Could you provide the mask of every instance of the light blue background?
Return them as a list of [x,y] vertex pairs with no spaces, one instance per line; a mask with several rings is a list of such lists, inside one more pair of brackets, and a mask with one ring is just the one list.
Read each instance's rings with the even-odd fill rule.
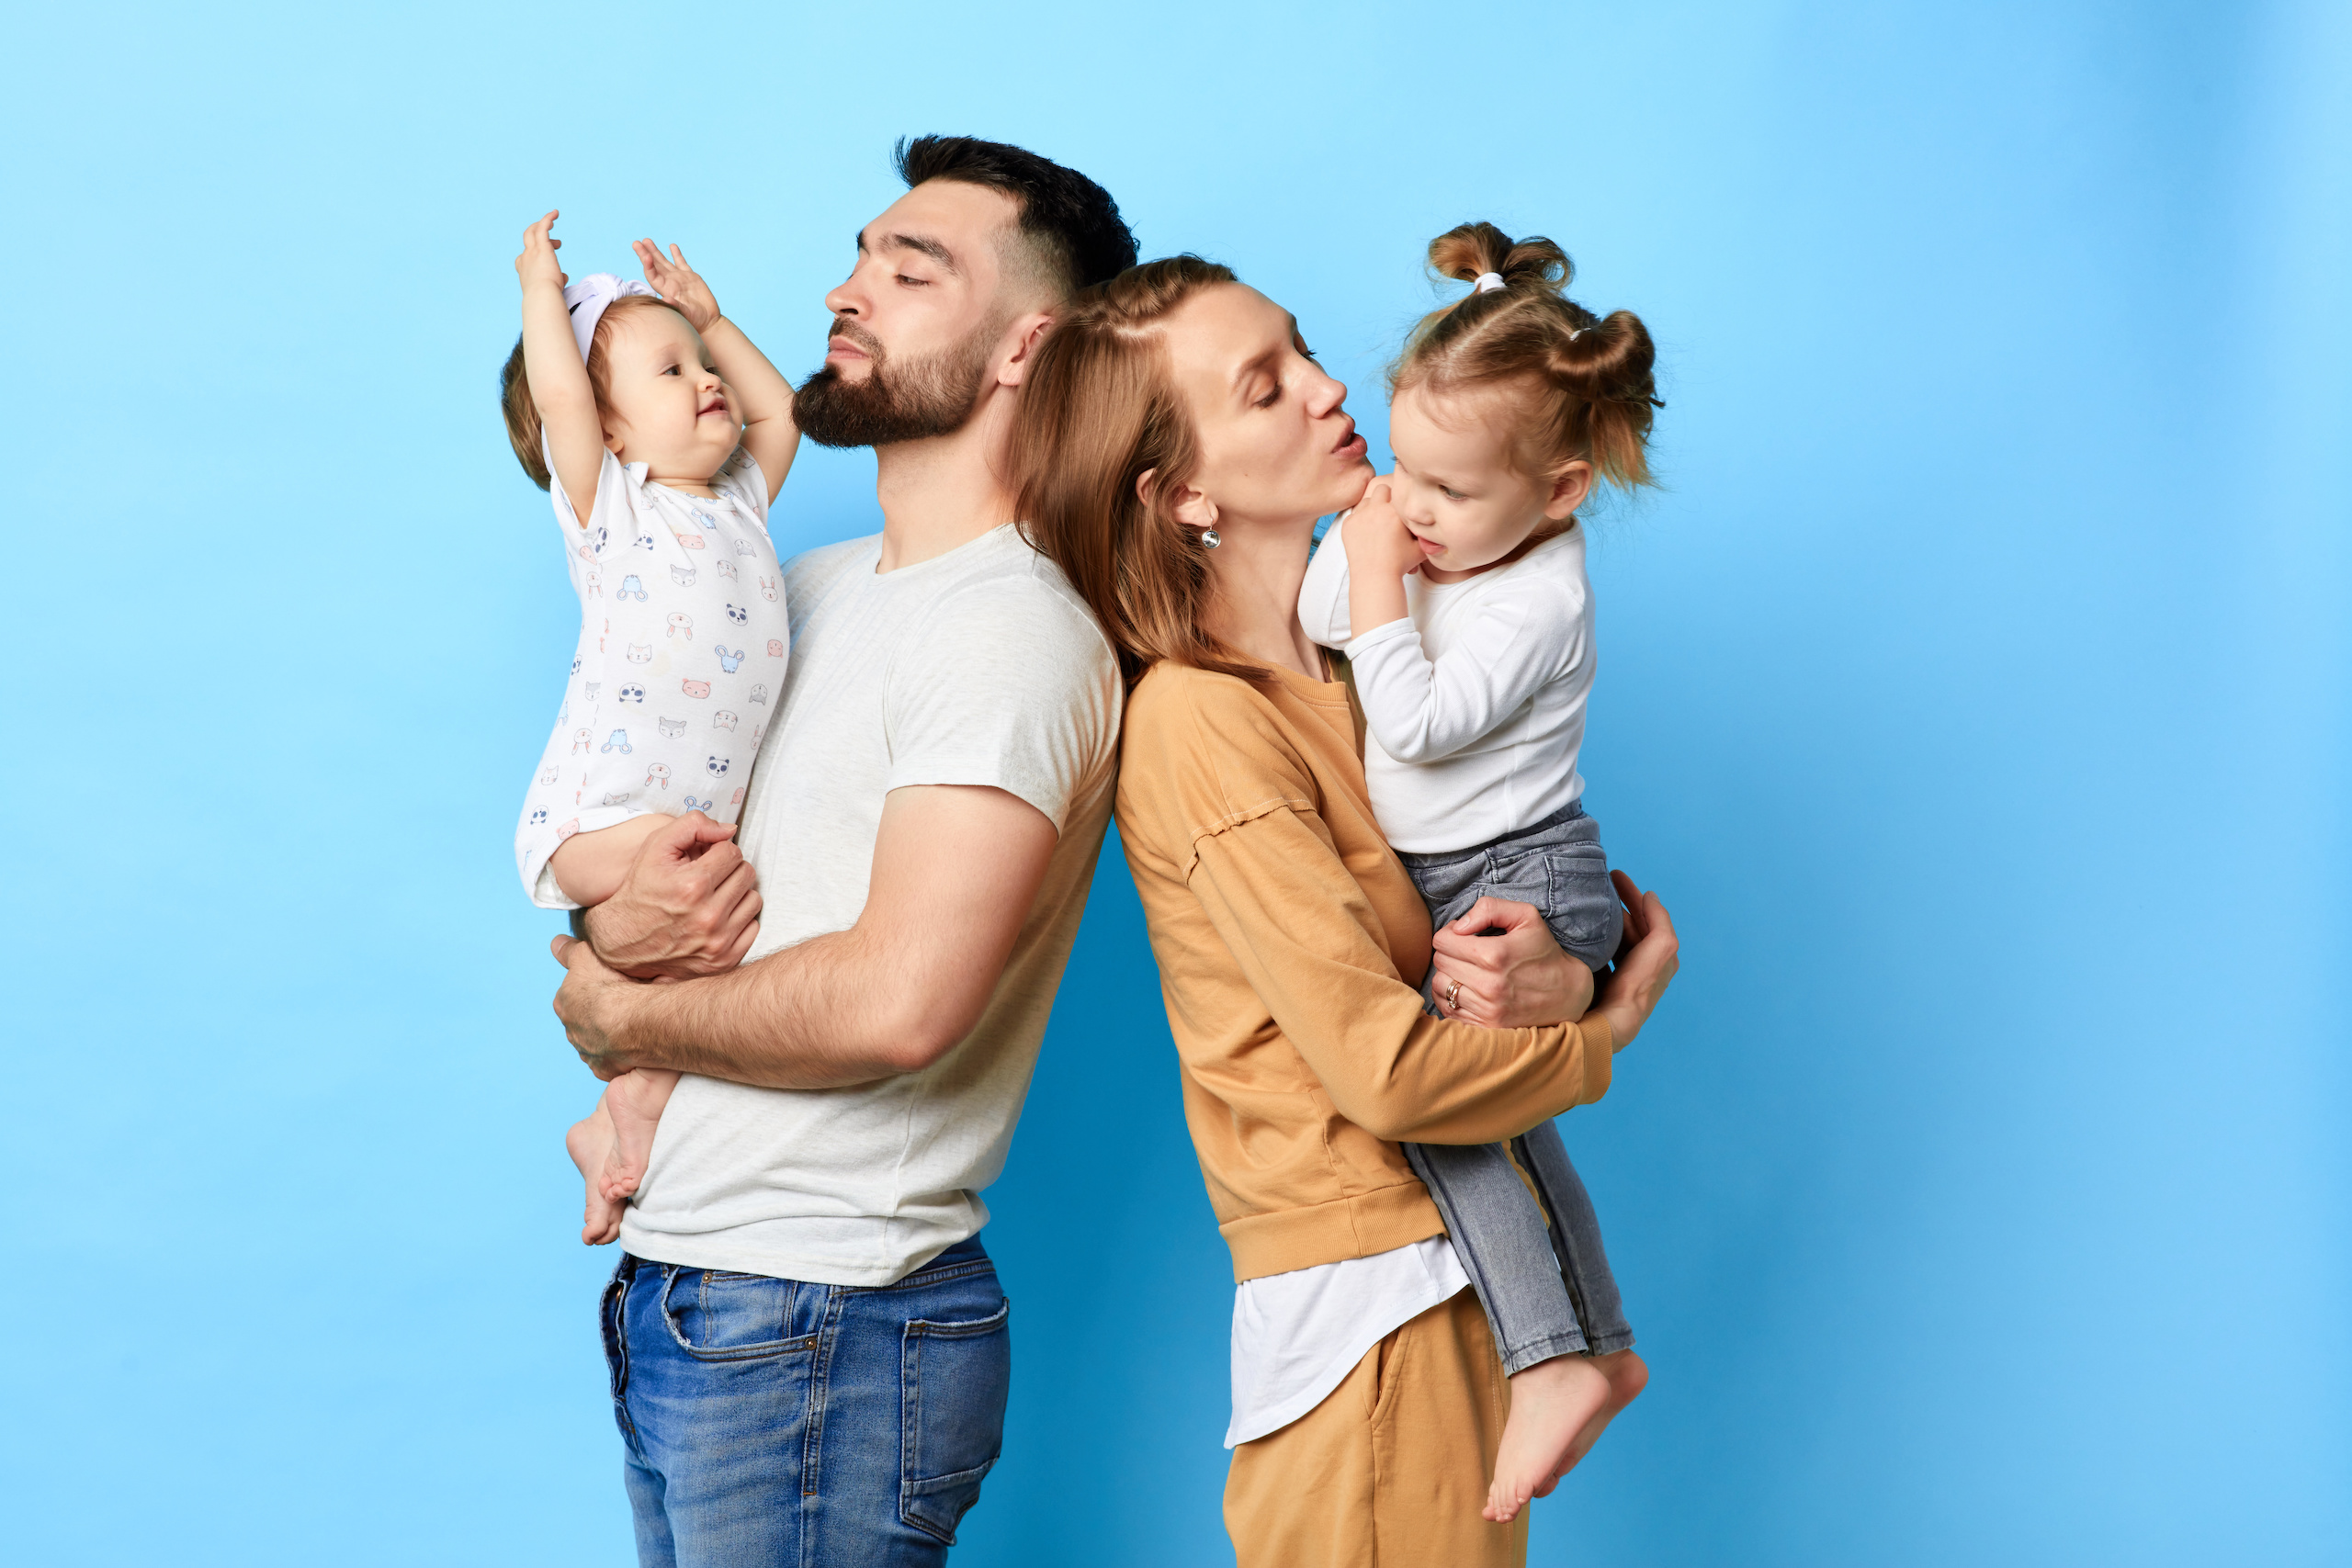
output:
[[[1379,443],[1376,367],[1429,295],[1417,261],[1428,236],[1472,216],[1562,239],[1590,305],[1638,309],[1663,345],[1662,495],[1595,523],[1606,654],[1586,773],[1615,859],[1663,890],[1685,934],[1685,976],[1601,1105],[1564,1124],[1598,1198],[1656,1384],[1535,1523],[1535,1562],[1586,1564],[2323,1564],[2352,1554],[2345,992],[2352,307],[2352,15],[2341,5],[2057,4],[1980,6],[730,7],[17,8],[1,98],[14,305],[6,312],[6,1131],[0,1554],[21,1563],[614,1563],[630,1557],[591,1301],[611,1255],[582,1251],[560,1131],[594,1096],[548,1015],[550,919],[521,899],[507,849],[518,793],[550,721],[573,615],[544,500],[516,471],[492,406],[524,224],[560,205],[573,272],[626,265],[628,238],[678,240],[787,371],[811,367],[854,230],[894,197],[887,145],[904,131],[966,130],[1028,144],[1103,180],[1151,253],[1202,250],[1296,310]],[[1178,1114],[1174,1066],[1132,889],[1107,856],[989,1235],[1018,1307],[1012,1440],[956,1559],[977,1565],[1218,1563],[1227,1272]],[[809,453],[778,511],[787,547],[871,531],[870,457]]]

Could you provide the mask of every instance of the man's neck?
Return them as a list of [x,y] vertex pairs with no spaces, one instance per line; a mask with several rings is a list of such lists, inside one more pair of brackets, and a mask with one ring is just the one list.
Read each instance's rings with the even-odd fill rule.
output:
[[885,525],[876,572],[888,572],[942,556],[1014,519],[1014,498],[1006,462],[1013,405],[1010,389],[990,389],[977,414],[960,429],[948,434],[877,448],[876,492]]

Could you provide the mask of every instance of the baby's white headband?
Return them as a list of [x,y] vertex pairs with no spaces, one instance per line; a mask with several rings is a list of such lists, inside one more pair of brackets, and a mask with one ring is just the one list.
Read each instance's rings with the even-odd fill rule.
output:
[[655,291],[642,281],[622,279],[616,275],[605,273],[591,275],[565,288],[564,298],[577,344],[584,363],[589,353],[594,330],[603,313],[616,299],[633,295],[655,297]]
[[1480,274],[1476,280],[1476,292],[1482,294],[1487,292],[1503,289],[1506,286],[1505,278],[1498,273],[1490,271]]

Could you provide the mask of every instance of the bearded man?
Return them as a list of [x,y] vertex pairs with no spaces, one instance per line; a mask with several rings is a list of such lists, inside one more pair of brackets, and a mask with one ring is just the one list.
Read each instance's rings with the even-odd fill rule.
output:
[[[808,552],[784,570],[794,645],[734,844],[694,813],[648,843],[621,890],[554,944],[568,972],[555,1003],[575,1049],[601,1077],[644,1066],[684,1071],[620,1235],[623,1253],[601,1315],[641,1563],[941,1563],[1000,1449],[1010,1375],[1009,1307],[978,1235],[989,1213],[978,1193],[1001,1172],[1111,809],[1122,688],[1113,651],[1082,601],[1014,527],[1008,453],[1012,411],[1033,350],[1069,296],[1133,265],[1136,243],[1108,194],[1088,178],[1022,149],[971,139],[923,137],[898,146],[907,193],[858,234],[855,267],[825,300],[834,318],[824,366],[797,391],[795,418],[812,441],[876,449],[882,533]],[[732,952],[756,919],[758,935],[739,966]]]

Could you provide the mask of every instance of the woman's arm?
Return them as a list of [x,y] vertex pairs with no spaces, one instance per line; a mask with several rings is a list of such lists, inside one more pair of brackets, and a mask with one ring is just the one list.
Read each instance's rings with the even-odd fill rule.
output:
[[1625,912],[1623,942],[1597,1002],[1587,1014],[1592,972],[1560,950],[1538,911],[1531,905],[1490,897],[1481,899],[1461,918],[1434,933],[1434,991],[1451,1017],[1491,1027],[1526,1026],[1577,1016],[1600,1016],[1609,1023],[1614,1049],[1622,1050],[1634,1039],[1679,968],[1679,941],[1667,910],[1655,893],[1645,893],[1622,871],[1611,874]]
[[575,524],[584,527],[594,513],[598,478],[605,450],[601,421],[562,295],[567,281],[555,255],[562,242],[553,237],[550,229],[560,213],[552,210],[526,231],[524,250],[515,264],[522,288],[522,333],[526,380],[544,431],[554,473],[572,508]]
[[771,503],[780,490],[797,453],[800,434],[792,417],[794,395],[789,382],[719,309],[709,287],[685,262],[681,250],[673,243],[667,260],[649,239],[633,244],[647,283],[692,324],[710,350],[718,371],[741,400],[744,423],[742,445],[761,468]]
[[1611,1024],[1600,1019],[1533,1028],[1489,1029],[1428,1017],[1417,990],[1398,977],[1361,890],[1316,817],[1279,805],[1199,840],[1189,885],[1248,980],[1342,1115],[1381,1138],[1434,1143],[1487,1143],[1511,1136],[1570,1107],[1600,1099],[1611,1080]]

